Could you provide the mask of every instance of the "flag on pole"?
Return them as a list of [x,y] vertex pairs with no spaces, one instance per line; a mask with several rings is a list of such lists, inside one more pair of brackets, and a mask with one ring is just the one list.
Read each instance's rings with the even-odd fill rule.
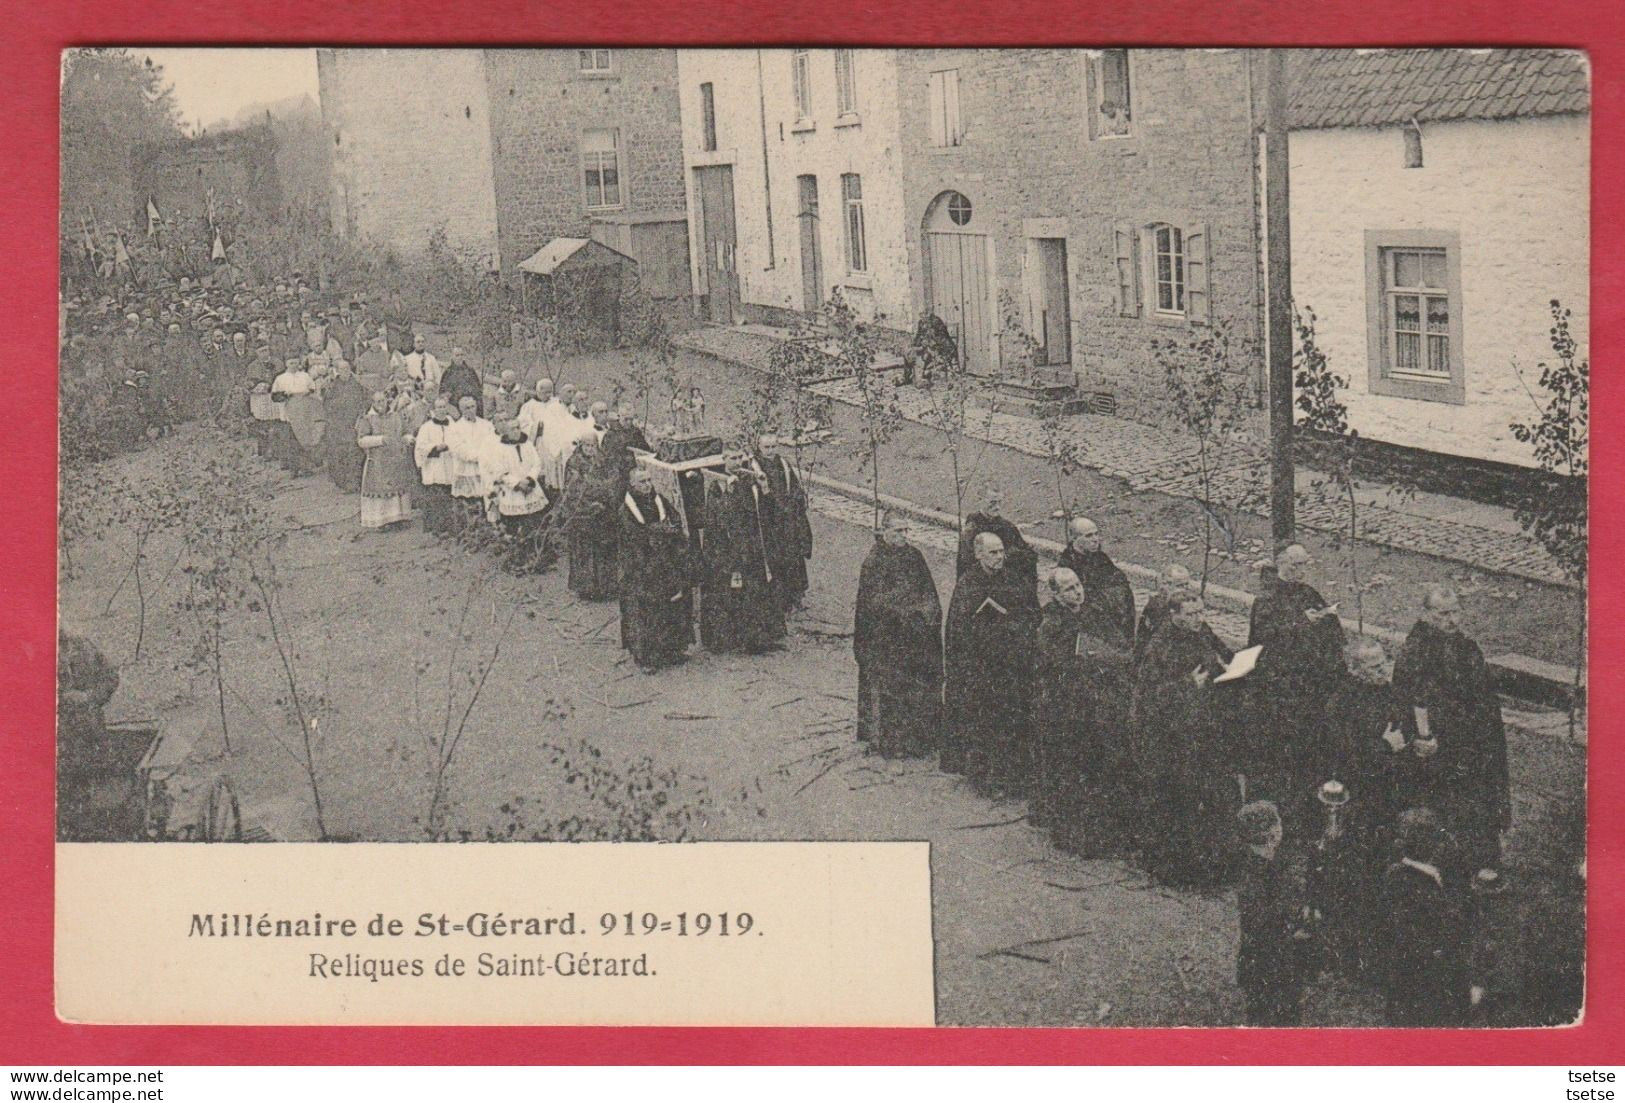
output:
[[115,268],[129,269],[131,263],[131,258],[123,240],[122,233],[117,233],[115,241]]
[[160,219],[160,215],[154,200],[149,196],[146,209],[147,223],[147,233],[149,237],[156,233]]
[[227,256],[222,237],[217,229],[214,234],[211,256],[211,261],[223,261],[227,259]]
[[211,185],[206,192],[206,217],[208,225],[212,231],[215,226],[216,209],[215,194],[215,190]]

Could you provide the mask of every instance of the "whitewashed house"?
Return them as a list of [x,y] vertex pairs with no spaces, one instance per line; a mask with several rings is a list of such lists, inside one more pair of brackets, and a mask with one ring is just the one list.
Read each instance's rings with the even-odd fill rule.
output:
[[1548,357],[1549,301],[1556,298],[1572,309],[1575,336],[1587,346],[1589,250],[1589,73],[1583,54],[1555,50],[1327,50],[1303,57],[1295,74],[1290,159],[1293,298],[1318,316],[1318,336],[1336,371],[1348,377],[1350,421],[1364,438],[1404,448],[1527,467],[1534,459],[1508,427],[1537,415],[1525,386],[1536,388],[1538,361]]
[[694,49],[678,51],[678,74],[693,286],[701,316],[723,324],[749,321],[784,324],[816,311],[837,287],[863,318],[883,317],[887,326],[906,330],[913,325],[898,144],[896,51],[840,49]]

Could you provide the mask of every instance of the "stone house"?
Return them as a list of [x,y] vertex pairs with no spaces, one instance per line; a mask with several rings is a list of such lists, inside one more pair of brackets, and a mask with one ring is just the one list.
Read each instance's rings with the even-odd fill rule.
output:
[[[1224,328],[1237,343],[1260,342],[1262,307],[1254,133],[1258,122],[1252,54],[1204,50],[932,49],[899,51],[898,74],[906,256],[917,311],[932,310],[949,325],[971,370],[997,376],[1020,371],[1028,348],[1042,378],[1090,393],[1098,407],[1147,416],[1161,404],[1163,388],[1152,342]],[[1262,386],[1260,368],[1243,358],[1252,386]]]
[[1350,421],[1365,439],[1397,447],[1527,468],[1534,457],[1510,432],[1510,424],[1538,416],[1527,389],[1537,388],[1538,362],[1550,357],[1548,301],[1558,298],[1573,311],[1574,335],[1585,348],[1588,325],[1589,167],[1589,75],[1583,54],[1552,50],[1326,50],[1304,57],[1295,76],[1290,157],[1293,292],[1295,302],[1316,312],[1317,335],[1335,371],[1347,377]]
[[321,99],[334,150],[334,227],[407,253],[423,250],[435,229],[443,228],[449,243],[513,279],[519,264],[555,237],[594,238],[638,259],[644,286],[658,296],[687,294],[687,250],[674,50],[572,49],[480,50],[325,49],[317,52]]
[[898,51],[855,49],[698,49],[678,51],[684,177],[690,221],[692,285],[703,317],[726,324],[747,321],[787,324],[814,313],[838,290],[863,318],[900,330],[913,326],[914,306],[906,256],[902,174],[898,144]]

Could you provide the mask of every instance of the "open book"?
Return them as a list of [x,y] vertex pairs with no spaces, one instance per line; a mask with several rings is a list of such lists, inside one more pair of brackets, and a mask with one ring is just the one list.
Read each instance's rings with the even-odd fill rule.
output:
[[1237,651],[1224,671],[1212,680],[1216,684],[1233,681],[1245,677],[1256,667],[1257,661],[1263,649],[1261,644]]

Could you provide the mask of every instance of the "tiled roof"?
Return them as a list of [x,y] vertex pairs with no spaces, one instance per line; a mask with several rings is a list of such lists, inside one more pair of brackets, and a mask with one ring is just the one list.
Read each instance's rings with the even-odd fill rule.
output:
[[1411,121],[1494,119],[1588,112],[1590,105],[1588,64],[1579,51],[1540,49],[1409,49],[1375,50],[1326,49],[1307,52],[1292,58],[1292,125],[1297,128],[1316,128],[1391,125]]

